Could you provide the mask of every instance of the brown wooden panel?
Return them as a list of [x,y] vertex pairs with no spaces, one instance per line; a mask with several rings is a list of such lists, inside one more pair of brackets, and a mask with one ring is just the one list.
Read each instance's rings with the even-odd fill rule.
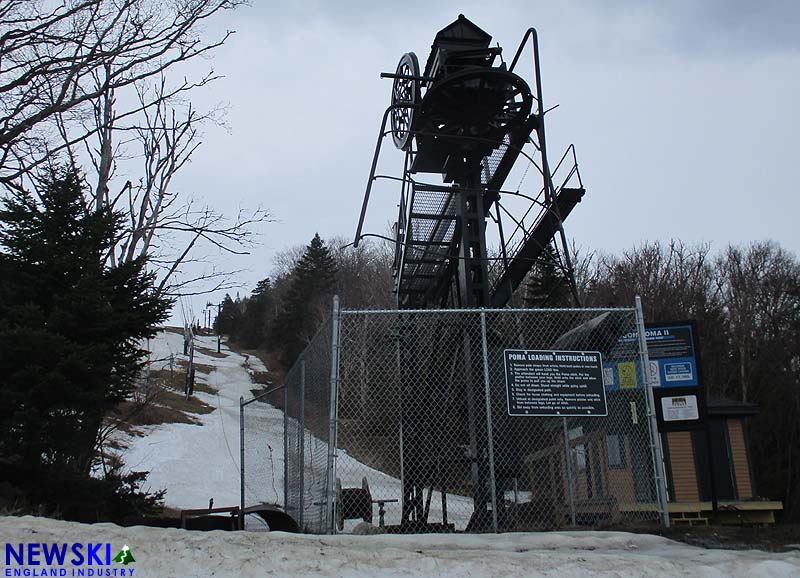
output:
[[673,486],[673,501],[699,501],[699,492],[692,443],[691,432],[669,432],[667,436],[669,448],[669,455]]
[[729,436],[729,440],[734,468],[734,472],[739,499],[749,499],[753,496],[747,451],[741,418],[729,418],[727,421]]
[[630,448],[630,442],[627,435],[621,434],[620,437],[621,449],[624,459],[625,467],[619,468],[612,468],[607,466],[608,462],[607,448],[603,443],[604,458],[607,469],[607,478],[610,491],[609,494],[615,496],[619,503],[631,504],[636,501],[633,477],[631,469],[632,459]]

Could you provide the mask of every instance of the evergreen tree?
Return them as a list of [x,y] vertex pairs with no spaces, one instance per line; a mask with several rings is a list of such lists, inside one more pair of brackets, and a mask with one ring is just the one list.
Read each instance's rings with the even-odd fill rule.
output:
[[165,320],[170,303],[156,295],[153,275],[146,272],[143,258],[113,267],[104,264],[121,226],[121,217],[104,208],[93,212],[86,204],[78,175],[68,171],[54,169],[41,183],[38,198],[21,192],[3,200],[0,206],[0,390],[0,459],[5,467],[28,472],[56,471],[88,476],[95,453],[99,429],[106,412],[130,395],[145,352],[139,347],[143,339],[154,335],[153,326]]
[[336,263],[329,249],[316,233],[292,272],[290,286],[282,308],[274,322],[270,335],[272,342],[280,348],[281,361],[289,368],[315,332],[329,309],[329,304],[336,278]]
[[525,305],[532,308],[555,307],[568,307],[573,306],[569,281],[557,265],[556,254],[552,244],[548,244],[544,249],[538,261],[531,271],[525,293]]
[[234,302],[230,295],[226,294],[221,307],[220,312],[214,326],[215,332],[231,336],[235,335],[241,321],[241,312],[238,305]]
[[268,319],[273,316],[274,301],[271,282],[268,277],[259,282],[247,301],[242,319],[241,328],[238,334],[238,339],[244,347],[254,349],[263,346],[265,342]]
[[330,291],[334,285],[336,277],[336,262],[329,249],[323,242],[318,233],[316,233],[298,263],[294,272],[298,281],[297,287],[309,295],[322,295]]

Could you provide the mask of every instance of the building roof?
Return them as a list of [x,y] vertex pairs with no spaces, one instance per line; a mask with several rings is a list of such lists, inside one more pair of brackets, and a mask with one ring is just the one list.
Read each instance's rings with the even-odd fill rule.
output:
[[758,414],[758,407],[756,404],[738,401],[725,398],[709,398],[707,401],[708,414],[712,416],[740,416],[744,417]]
[[466,47],[488,47],[491,41],[492,37],[487,33],[468,19],[463,14],[459,14],[458,18],[453,22],[438,32],[431,47],[431,51],[425,67],[424,76],[429,76],[439,46],[444,43],[452,45],[457,44],[462,44]]

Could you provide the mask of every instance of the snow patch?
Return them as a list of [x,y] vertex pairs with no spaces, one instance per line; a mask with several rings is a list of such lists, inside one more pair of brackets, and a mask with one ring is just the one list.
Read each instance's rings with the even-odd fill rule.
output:
[[611,532],[563,532],[490,535],[430,535],[314,536],[279,533],[227,532],[192,532],[181,530],[138,527],[123,528],[110,524],[87,525],[32,517],[14,518],[0,518],[0,539],[8,543],[33,542],[109,542],[115,547],[128,544],[136,561],[131,566],[139,577],[188,576],[212,576],[227,578],[273,575],[306,578],[337,576],[347,578],[368,576],[397,577],[487,578],[511,576],[573,578],[657,578],[798,578],[800,574],[800,553],[772,554],[755,551],[705,550],[654,536]]

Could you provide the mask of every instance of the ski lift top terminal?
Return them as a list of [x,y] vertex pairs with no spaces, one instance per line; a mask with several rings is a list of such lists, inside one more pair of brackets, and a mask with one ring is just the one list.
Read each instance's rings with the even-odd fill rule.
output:
[[[386,109],[367,185],[354,244],[360,243],[373,182],[388,175],[375,174],[384,138],[390,134],[396,147],[405,153],[404,169],[400,181],[400,208],[395,228],[394,285],[400,308],[443,308],[503,307],[510,303],[512,295],[532,266],[549,254],[544,249],[555,239],[554,259],[575,290],[563,223],[584,194],[573,146],[569,147],[552,171],[548,164],[537,32],[532,28],[527,31],[510,63],[504,61],[501,47],[491,45],[492,37],[461,14],[458,19],[437,33],[423,71],[414,52],[403,54],[395,72],[380,75],[393,80],[390,106]],[[531,191],[503,191],[504,182],[521,157],[538,171],[542,185]],[[490,259],[486,248],[486,218],[491,218],[499,233],[500,256]],[[525,80],[522,75],[522,55],[532,51],[532,65]],[[510,210],[503,202],[504,196],[528,203],[523,209]]]
[[[585,193],[571,145],[552,172],[547,157],[537,31],[529,28],[509,65],[504,59],[500,46],[491,46],[492,37],[462,15],[437,33],[423,71],[413,51],[402,55],[395,72],[381,75],[392,80],[391,103],[385,111],[366,188],[354,245],[367,235],[362,231],[372,188],[378,178],[400,182],[399,212],[395,226],[394,280],[399,309],[450,309],[503,308],[512,301],[513,293],[537,261],[552,256],[576,292],[562,223]],[[446,485],[429,446],[431,424],[437,420],[429,409],[442,384],[436,381],[437,368],[458,363],[457,359],[440,359],[436,351],[417,351],[417,345],[409,342],[398,354],[413,367],[427,367],[432,375],[406,375],[401,379],[403,492],[401,529],[417,531],[430,529],[428,502],[433,488]],[[483,457],[488,453],[485,416],[475,409],[481,406],[483,388],[472,376],[459,384],[458,399],[467,400],[468,415],[463,425],[468,429],[469,446],[463,458],[471,469],[474,512],[469,528],[487,528],[497,515],[486,481],[492,477]],[[443,324],[434,328],[439,343],[463,343],[465,375],[482,376],[480,357],[481,339],[456,326]],[[538,192],[506,191],[502,187],[521,157],[536,168],[542,180]],[[390,133],[395,146],[406,155],[401,176],[376,174],[383,141]],[[490,260],[487,248],[487,222],[490,217],[497,230],[501,256]],[[528,47],[533,57],[527,80],[521,75],[521,57]],[[555,237],[561,248],[546,252]]]

